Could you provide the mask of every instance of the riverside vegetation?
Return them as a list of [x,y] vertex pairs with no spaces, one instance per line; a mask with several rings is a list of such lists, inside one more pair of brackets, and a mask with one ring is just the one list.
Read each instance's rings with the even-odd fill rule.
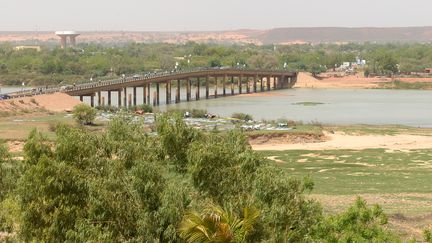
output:
[[301,178],[292,177],[289,172],[276,166],[253,151],[248,144],[244,134],[239,131],[220,133],[200,131],[186,125],[180,116],[164,114],[156,117],[157,136],[145,133],[140,122],[134,122],[128,117],[119,116],[110,122],[107,129],[99,132],[89,132],[86,127],[59,124],[55,129],[57,135],[53,141],[37,130],[31,132],[24,147],[24,157],[22,161],[13,160],[4,145],[0,147],[0,231],[4,232],[0,236],[10,241],[81,242],[115,242],[119,241],[162,242],[330,242],[391,242],[398,241],[397,237],[386,228],[387,218],[379,206],[368,207],[363,199],[359,199],[343,213],[332,215],[324,214],[319,203],[305,197],[313,189],[314,184],[309,177]]
[[131,74],[142,72],[152,72],[156,70],[172,70],[177,61],[181,69],[210,66],[212,67],[244,65],[249,68],[268,69],[282,68],[286,62],[288,70],[306,71],[316,74],[340,65],[344,62],[354,62],[357,57],[368,61],[368,65],[364,70],[366,74],[388,75],[412,72],[422,72],[425,68],[432,67],[432,44],[353,44],[337,45],[333,44],[276,46],[270,45],[259,46],[251,45],[230,45],[200,44],[192,42],[184,44],[144,44],[134,43],[118,46],[107,46],[95,44],[82,43],[75,49],[63,49],[44,46],[40,52],[29,50],[15,51],[11,43],[0,44],[0,80],[3,85],[19,85],[23,82],[32,86],[87,82],[105,78],[121,77],[122,74]]

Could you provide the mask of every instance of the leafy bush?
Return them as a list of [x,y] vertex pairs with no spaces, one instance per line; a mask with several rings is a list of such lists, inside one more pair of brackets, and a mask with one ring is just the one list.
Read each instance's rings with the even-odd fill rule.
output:
[[233,118],[241,120],[248,121],[253,120],[253,119],[252,115],[247,114],[243,113],[234,113],[230,116]]
[[129,110],[134,111],[142,111],[146,113],[152,113],[153,111],[153,107],[151,105],[147,104],[143,104],[136,106],[132,106],[128,108]]
[[93,124],[94,121],[97,113],[95,109],[85,104],[80,104],[75,106],[72,112],[73,114],[73,116],[79,124],[85,125],[89,125]]

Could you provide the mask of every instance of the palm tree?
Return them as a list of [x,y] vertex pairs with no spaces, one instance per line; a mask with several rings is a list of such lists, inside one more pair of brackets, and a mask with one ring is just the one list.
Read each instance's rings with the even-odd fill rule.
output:
[[179,230],[180,232],[180,237],[188,242],[205,243],[246,242],[246,236],[253,231],[253,227],[260,215],[259,211],[253,208],[249,207],[244,208],[242,218],[240,218],[231,210],[225,210],[218,206],[211,205],[200,214],[198,212],[192,211],[186,214],[181,222]]

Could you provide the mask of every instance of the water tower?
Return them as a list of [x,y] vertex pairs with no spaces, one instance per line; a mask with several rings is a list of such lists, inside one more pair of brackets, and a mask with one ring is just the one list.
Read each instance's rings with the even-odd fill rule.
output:
[[73,47],[76,45],[76,37],[80,35],[76,32],[74,31],[56,31],[55,34],[60,37],[61,48],[66,48],[67,46],[67,40],[69,37],[70,46]]

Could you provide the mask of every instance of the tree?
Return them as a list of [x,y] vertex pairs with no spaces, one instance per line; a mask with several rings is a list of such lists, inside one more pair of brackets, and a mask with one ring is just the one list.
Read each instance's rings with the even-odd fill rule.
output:
[[97,112],[96,109],[93,108],[85,104],[80,104],[75,106],[72,112],[73,113],[73,117],[77,120],[77,122],[83,125],[89,125],[93,124],[94,119],[95,120]]
[[367,203],[364,199],[358,198],[357,199],[354,204],[341,214],[328,217],[323,222],[319,224],[317,238],[322,239],[328,242],[393,242],[398,241],[396,237],[381,226],[387,225],[387,217],[379,206],[375,205],[371,208],[367,207]]
[[247,242],[247,237],[253,233],[254,227],[258,220],[260,215],[259,211],[253,208],[247,207],[242,209],[242,214],[240,217],[230,209],[224,209],[218,206],[213,205],[204,209],[203,213],[191,212],[186,213],[183,220],[180,225],[179,229],[181,238],[191,243],[224,242]]
[[196,129],[187,126],[180,115],[176,114],[172,118],[168,115],[161,115],[156,117],[156,129],[158,133],[161,145],[162,152],[168,156],[168,161],[174,165],[177,171],[182,172],[186,172],[188,161],[187,156],[187,152],[190,144],[198,138],[200,134]]

